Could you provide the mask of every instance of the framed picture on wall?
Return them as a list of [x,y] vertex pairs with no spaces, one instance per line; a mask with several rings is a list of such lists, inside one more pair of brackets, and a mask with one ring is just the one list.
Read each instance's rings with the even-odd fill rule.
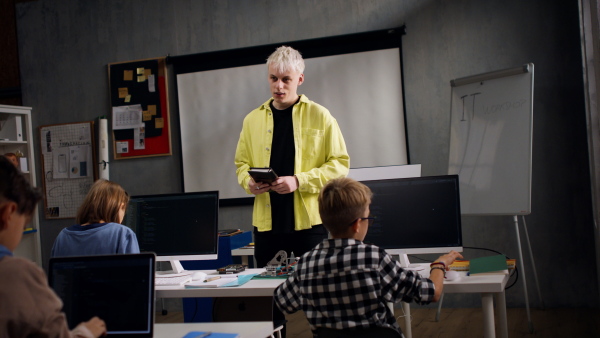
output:
[[172,155],[170,136],[170,121],[169,117],[166,58],[151,59],[114,63],[108,64],[109,85],[111,109],[110,118],[113,134],[113,156],[115,160],[144,157]]

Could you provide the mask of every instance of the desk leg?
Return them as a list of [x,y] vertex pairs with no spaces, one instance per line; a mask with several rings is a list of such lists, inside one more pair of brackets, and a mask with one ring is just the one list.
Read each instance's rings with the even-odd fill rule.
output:
[[507,317],[506,308],[505,291],[496,294],[496,308],[498,312],[498,316],[499,336],[502,338],[508,338],[508,334]]
[[411,319],[411,314],[410,305],[409,303],[401,302],[404,314],[405,326],[404,334],[406,338],[412,338]]
[[482,304],[484,327],[484,338],[495,338],[494,318],[493,299],[493,293],[482,293]]

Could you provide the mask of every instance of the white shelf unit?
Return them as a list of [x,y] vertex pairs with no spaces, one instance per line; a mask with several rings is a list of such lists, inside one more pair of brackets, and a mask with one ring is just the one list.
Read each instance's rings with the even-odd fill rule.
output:
[[[26,162],[26,168],[22,167],[22,172],[33,186],[37,186],[36,180],[34,152],[31,113],[31,107],[0,105],[0,155],[8,153],[22,154]],[[23,235],[22,241],[14,252],[15,256],[24,257],[33,261],[42,267],[40,235],[39,230],[39,213],[37,207],[31,221]],[[17,130],[20,126],[22,130]]]

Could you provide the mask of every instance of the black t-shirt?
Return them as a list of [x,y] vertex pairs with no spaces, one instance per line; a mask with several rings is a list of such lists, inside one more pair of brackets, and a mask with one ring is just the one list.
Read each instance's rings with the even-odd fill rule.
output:
[[[276,109],[271,101],[270,106],[273,113],[274,124],[273,137],[271,148],[270,166],[278,176],[294,176],[295,152],[295,147],[293,129],[292,111],[295,104],[283,110]],[[279,194],[275,192],[270,192],[272,225],[272,229],[273,233],[290,233],[294,231],[294,214],[293,193],[285,194]]]

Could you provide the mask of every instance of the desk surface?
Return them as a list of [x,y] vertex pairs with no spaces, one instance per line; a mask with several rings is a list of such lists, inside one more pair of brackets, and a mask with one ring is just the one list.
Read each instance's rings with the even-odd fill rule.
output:
[[[235,287],[202,288],[186,289],[185,286],[156,286],[156,298],[163,298],[209,297],[251,297],[272,296],[275,288],[282,283],[285,279],[276,278],[268,279],[251,280],[243,285]],[[460,272],[461,276],[459,280],[444,282],[444,292],[449,293],[497,293],[503,291],[508,280],[508,275],[498,275],[466,276],[465,272]],[[246,269],[243,274],[261,273],[265,269]],[[418,271],[422,276],[429,277],[429,269]],[[206,270],[203,272],[214,273],[214,270]]]
[[264,321],[262,322],[223,322],[215,323],[211,322],[203,323],[183,323],[155,324],[154,329],[154,337],[159,338],[172,338],[183,337],[188,333],[194,331],[209,331],[223,333],[238,333],[240,338],[264,338],[270,336],[273,332],[273,323],[268,321]]
[[[496,293],[504,291],[504,289],[509,279],[509,275],[502,274],[494,275],[466,276],[466,272],[459,272],[460,279],[452,281],[444,281],[444,293]],[[424,277],[429,277],[429,264],[424,264],[427,268],[421,271],[417,271]]]
[[[272,296],[275,288],[282,283],[286,279],[278,278],[266,279],[251,280],[241,286],[233,287],[201,288],[185,288],[185,286],[156,286],[156,298],[175,298],[198,297],[253,297]],[[265,269],[247,269],[240,274],[257,274],[265,271]],[[216,270],[203,270],[203,272],[212,274]]]

